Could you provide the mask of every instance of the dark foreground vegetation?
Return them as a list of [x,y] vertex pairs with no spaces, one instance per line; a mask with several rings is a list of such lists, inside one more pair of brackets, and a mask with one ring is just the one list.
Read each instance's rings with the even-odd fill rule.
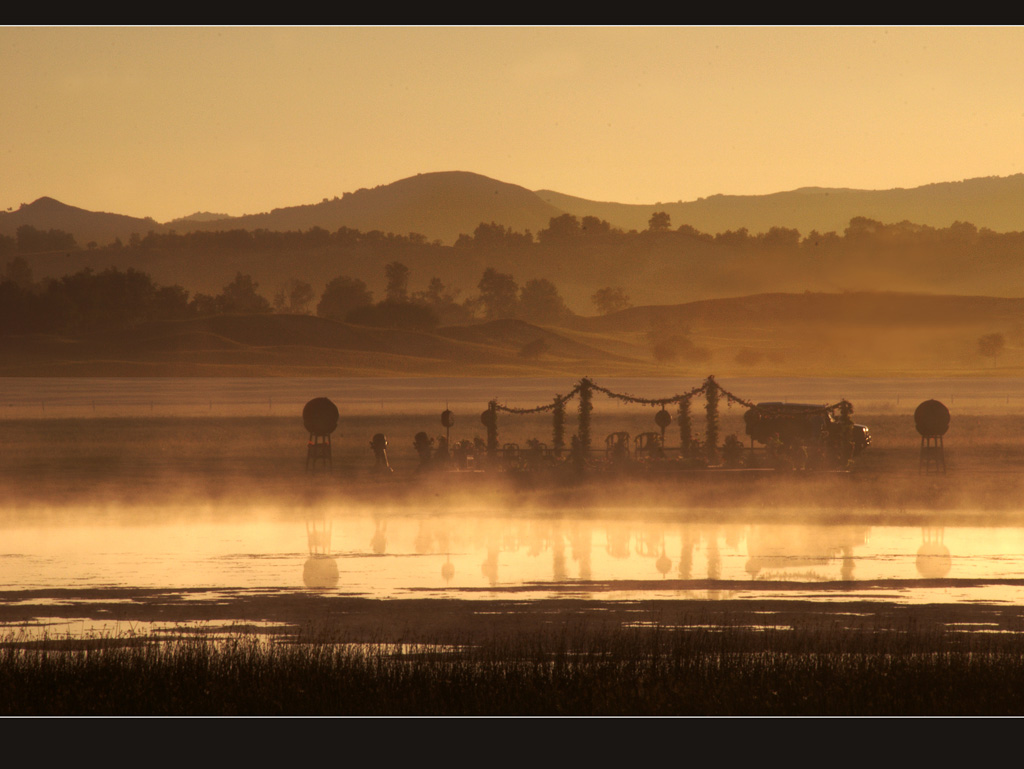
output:
[[587,628],[515,635],[468,645],[428,643],[410,645],[276,642],[246,634],[221,642],[198,636],[166,641],[121,639],[5,644],[0,652],[0,711],[5,715],[51,714],[106,715],[255,715],[259,714],[426,715],[991,715],[1024,713],[1024,648],[1018,634],[984,635],[943,631],[876,631],[629,628]]

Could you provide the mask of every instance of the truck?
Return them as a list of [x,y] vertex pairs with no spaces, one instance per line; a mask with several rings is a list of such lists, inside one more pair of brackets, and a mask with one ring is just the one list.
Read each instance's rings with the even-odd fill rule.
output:
[[852,412],[852,405],[826,406],[815,404],[772,402],[755,403],[744,415],[747,435],[754,441],[765,446],[770,465],[780,469],[845,469],[872,443],[868,426],[853,423],[849,416]]

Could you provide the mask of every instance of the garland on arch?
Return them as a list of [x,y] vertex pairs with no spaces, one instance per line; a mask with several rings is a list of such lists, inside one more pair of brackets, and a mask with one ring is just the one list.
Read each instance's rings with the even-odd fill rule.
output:
[[577,395],[580,391],[581,387],[581,383],[575,386],[567,395],[556,395],[552,402],[531,408],[520,408],[512,407],[501,404],[496,401],[492,401],[496,411],[500,411],[505,413],[521,415],[537,413],[542,413],[547,411],[556,410],[560,407],[564,410],[565,404]]
[[[616,392],[599,385],[588,378],[582,379],[567,395],[556,395],[552,402],[529,408],[516,408],[492,401],[494,410],[511,414],[530,414],[556,410],[581,393],[585,384],[589,391],[595,391],[626,403],[666,407],[671,404],[681,404],[711,389],[715,390],[717,395],[725,398],[728,402],[761,412],[772,413],[772,409],[763,407],[738,396],[722,387],[711,374],[699,385],[686,392],[661,398],[645,398],[625,393]],[[844,399],[837,403],[806,411],[805,413],[825,413],[847,408],[847,415],[852,414],[852,406]]]
[[680,435],[680,447],[684,457],[692,450],[692,423],[690,413],[691,398],[704,393],[706,400],[706,425],[705,448],[709,462],[717,460],[718,420],[719,398],[724,397],[729,405],[734,403],[753,411],[758,418],[773,417],[805,418],[808,414],[840,412],[840,422],[852,424],[853,406],[845,399],[830,405],[804,410],[799,414],[779,414],[779,409],[759,405],[738,396],[722,387],[710,374],[701,384],[686,392],[662,398],[646,398],[613,391],[597,384],[588,378],[582,378],[568,394],[555,396],[552,402],[529,408],[510,407],[491,400],[483,418],[488,430],[488,450],[497,450],[497,412],[520,415],[553,412],[553,448],[558,456],[565,448],[565,428],[566,404],[577,395],[581,398],[578,408],[578,431],[574,441],[584,453],[589,450],[591,443],[591,419],[593,391],[600,392],[606,396],[626,403],[666,407],[676,403]]

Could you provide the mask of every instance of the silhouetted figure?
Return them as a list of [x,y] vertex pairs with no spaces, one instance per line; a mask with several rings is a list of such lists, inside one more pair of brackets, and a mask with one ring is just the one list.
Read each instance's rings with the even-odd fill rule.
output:
[[454,457],[457,469],[462,470],[468,469],[469,457],[472,450],[473,444],[466,439],[457,443],[454,448]]
[[613,464],[622,464],[630,459],[629,446],[630,435],[626,432],[616,432],[606,436],[606,455]]
[[379,433],[373,436],[370,445],[374,453],[375,459],[374,472],[390,474],[394,471],[389,464],[387,454],[387,440],[385,434]]
[[429,438],[426,432],[421,431],[415,435],[413,446],[419,457],[419,465],[418,470],[422,470],[428,467],[431,461],[433,439]]
[[635,441],[636,446],[635,451],[637,458],[646,457],[650,459],[665,459],[662,437],[659,433],[651,432],[647,432],[636,436]]
[[447,469],[452,460],[449,450],[449,445],[447,437],[441,435],[437,440],[437,450],[435,451],[433,460],[435,464],[442,468]]

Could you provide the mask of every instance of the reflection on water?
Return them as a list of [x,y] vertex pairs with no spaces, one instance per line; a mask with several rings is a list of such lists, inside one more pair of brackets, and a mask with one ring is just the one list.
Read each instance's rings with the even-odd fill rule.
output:
[[925,578],[942,578],[948,575],[952,566],[952,559],[949,549],[943,544],[944,528],[925,528],[922,533],[923,542],[918,550],[916,563],[918,572]]
[[338,584],[340,574],[336,560],[332,555],[331,542],[333,524],[324,518],[307,520],[306,527],[309,556],[303,565],[303,583],[310,588],[332,588]]
[[[42,525],[26,522],[4,526],[0,558],[6,591],[58,588],[120,587],[302,590],[307,588],[383,598],[453,596],[484,599],[513,590],[524,599],[567,595],[617,600],[672,598],[866,598],[901,602],[1016,601],[1024,600],[1024,530],[1005,528],[927,528],[789,524],[719,525],[714,523],[583,518],[568,515],[517,518],[500,516],[379,514],[339,511],[307,518],[264,511],[251,517],[189,519],[180,523],[159,523],[167,511],[149,511],[149,524]],[[85,510],[77,520],[91,519]]]

